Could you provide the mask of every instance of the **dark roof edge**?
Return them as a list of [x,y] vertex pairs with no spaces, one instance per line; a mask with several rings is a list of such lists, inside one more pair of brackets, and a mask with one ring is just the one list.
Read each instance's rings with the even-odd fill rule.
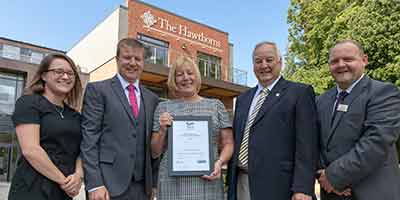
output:
[[26,42],[12,39],[8,38],[7,38],[0,36],[0,39],[9,41],[22,44],[35,47],[48,50],[53,51],[59,52],[64,54],[67,52],[62,50],[46,47],[42,46],[31,43]]

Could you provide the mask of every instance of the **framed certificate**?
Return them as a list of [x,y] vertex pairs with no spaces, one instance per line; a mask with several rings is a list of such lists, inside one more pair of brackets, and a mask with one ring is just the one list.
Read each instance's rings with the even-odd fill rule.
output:
[[172,124],[168,130],[168,139],[169,173],[172,176],[196,176],[209,175],[213,169],[212,167],[213,159],[211,140],[212,122],[211,116],[174,116]]

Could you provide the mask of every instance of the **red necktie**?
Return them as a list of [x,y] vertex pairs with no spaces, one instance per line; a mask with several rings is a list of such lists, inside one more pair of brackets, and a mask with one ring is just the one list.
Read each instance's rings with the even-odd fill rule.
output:
[[136,96],[135,87],[133,84],[129,84],[127,88],[128,88],[129,94],[129,98],[131,106],[132,112],[133,113],[135,118],[139,117],[138,116],[138,107],[137,100]]

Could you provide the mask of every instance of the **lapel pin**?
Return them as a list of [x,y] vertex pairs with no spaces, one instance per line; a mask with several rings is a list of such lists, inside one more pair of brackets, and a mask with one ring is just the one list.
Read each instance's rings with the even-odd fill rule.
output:
[[280,93],[276,93],[276,97],[279,97],[280,95]]

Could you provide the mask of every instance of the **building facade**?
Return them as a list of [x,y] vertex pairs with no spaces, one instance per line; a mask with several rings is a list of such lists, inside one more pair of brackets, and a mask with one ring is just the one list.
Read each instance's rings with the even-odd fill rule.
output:
[[143,43],[145,47],[145,65],[141,80],[143,84],[163,98],[169,98],[166,84],[169,68],[179,56],[189,56],[197,63],[202,76],[202,86],[199,95],[221,99],[230,112],[233,108],[233,98],[247,89],[246,84],[247,72],[235,69],[233,65],[233,44],[229,44],[229,34],[217,29],[143,2],[135,0],[128,0],[127,5],[118,7],[113,13],[100,23],[67,53],[81,66],[90,72],[90,81],[97,81],[113,77],[117,71],[115,56],[116,52],[116,46],[119,40],[126,37],[134,37]]
[[[49,53],[65,53],[65,52],[36,45],[0,37],[0,182],[9,182],[15,170],[17,158],[19,157],[20,153],[17,143],[14,126],[11,120],[11,116],[14,110],[14,105],[16,101],[23,93],[24,89],[29,83],[36,71],[42,59]],[[82,73],[80,76],[83,82],[86,83],[88,79],[88,74]]]

